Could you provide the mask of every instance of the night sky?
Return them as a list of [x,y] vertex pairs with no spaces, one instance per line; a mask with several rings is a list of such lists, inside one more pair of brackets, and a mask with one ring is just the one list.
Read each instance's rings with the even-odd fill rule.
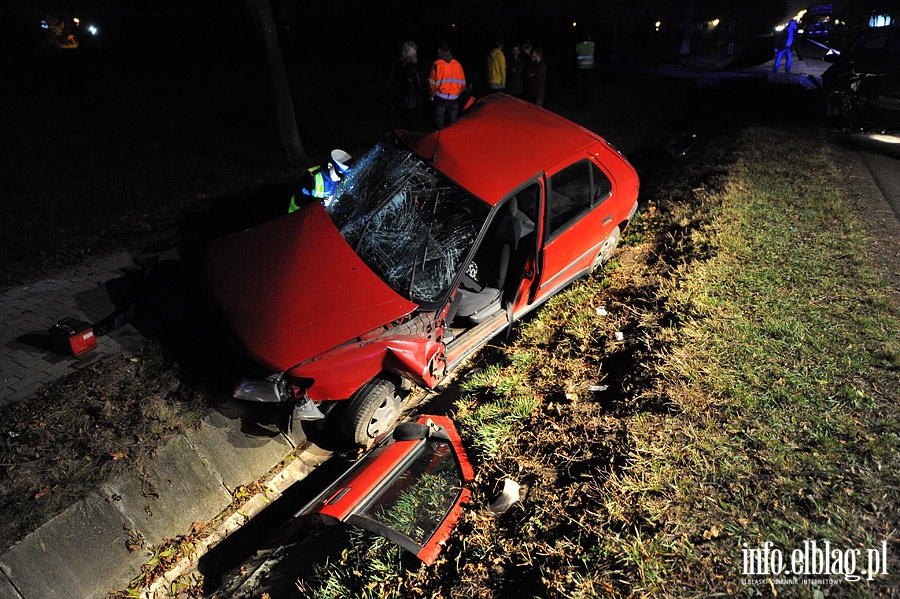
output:
[[[626,38],[640,37],[656,21],[683,23],[687,0],[623,0],[608,2],[585,0],[536,1],[468,0],[440,3],[411,0],[273,0],[272,4],[283,44],[306,51],[326,49],[340,57],[392,51],[401,38],[419,39],[421,48],[429,48],[443,39],[461,45],[486,46],[498,35],[510,39],[530,39],[545,45],[565,44],[590,31],[598,41],[614,35]],[[78,17],[85,22],[96,23],[100,30],[96,40],[107,50],[147,54],[198,51],[211,57],[254,45],[256,35],[244,0],[191,0],[183,3],[172,0],[39,0],[12,12],[3,41],[9,51],[33,47],[42,34],[38,22],[43,16]],[[697,20],[733,19],[759,30],[784,20],[808,3],[799,0],[760,0],[740,2],[736,0],[695,0]]]

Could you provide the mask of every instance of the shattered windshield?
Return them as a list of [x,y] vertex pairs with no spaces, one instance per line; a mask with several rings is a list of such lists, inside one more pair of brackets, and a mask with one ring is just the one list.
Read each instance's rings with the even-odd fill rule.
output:
[[340,184],[333,199],[326,207],[332,220],[348,243],[376,274],[398,293],[419,303],[427,303],[439,300],[460,270],[488,214],[489,207],[462,189],[392,138],[379,144],[352,166],[350,173]]

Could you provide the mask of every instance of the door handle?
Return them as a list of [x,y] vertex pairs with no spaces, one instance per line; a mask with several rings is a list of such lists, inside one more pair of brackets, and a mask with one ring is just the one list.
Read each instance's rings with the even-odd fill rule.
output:
[[613,220],[613,216],[612,214],[608,214],[603,221],[603,223],[604,225]]

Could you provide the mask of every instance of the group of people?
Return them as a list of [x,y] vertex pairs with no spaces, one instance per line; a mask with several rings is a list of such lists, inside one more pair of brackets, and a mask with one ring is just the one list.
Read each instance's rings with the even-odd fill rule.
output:
[[[400,129],[420,130],[423,126],[422,117],[423,112],[430,112],[431,120],[430,127],[439,130],[458,120],[460,99],[471,86],[467,83],[463,67],[446,44],[440,46],[426,78],[420,66],[417,45],[411,41],[405,41],[400,44],[399,63],[393,75],[395,121]],[[504,52],[504,43],[498,40],[491,49],[487,57],[487,92],[502,91],[518,97],[523,97],[543,107],[546,94],[546,67],[542,50],[529,42],[513,46],[509,55]],[[430,101],[430,111],[422,110]]]
[[504,44],[502,40],[496,40],[487,57],[487,86],[490,91],[504,91],[514,96],[526,98],[539,106],[543,106],[546,95],[547,68],[541,47],[535,47],[529,42],[512,45],[508,58],[504,50]]
[[[440,130],[458,120],[461,97],[468,88],[464,70],[459,61],[455,59],[447,43],[440,46],[426,78],[420,67],[417,44],[411,40],[400,43],[399,62],[392,76],[394,119],[400,129],[423,130],[425,108],[430,104],[431,128]],[[535,47],[529,42],[513,45],[507,58],[503,42],[498,40],[491,49],[487,58],[487,87],[490,92],[502,91],[531,101],[542,107],[546,94],[546,65],[541,47]],[[349,170],[352,157],[346,152],[336,149],[331,153],[329,160],[304,172],[297,192],[291,197],[288,212],[294,212],[312,198],[328,202],[337,188],[339,182]]]
[[426,80],[418,61],[418,48],[414,41],[403,41],[400,46],[399,62],[392,77],[394,100],[395,121],[400,129],[419,130],[423,128],[423,115],[426,97],[430,100],[431,106],[432,127],[439,130],[456,121],[459,115],[459,99],[466,87],[465,74],[461,64],[454,58],[448,44],[443,44],[438,48],[437,57],[432,64]]

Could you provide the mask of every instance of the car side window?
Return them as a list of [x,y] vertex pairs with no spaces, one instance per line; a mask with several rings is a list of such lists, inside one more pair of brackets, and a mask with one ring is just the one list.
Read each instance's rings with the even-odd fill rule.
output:
[[612,194],[612,183],[603,171],[592,162],[590,162],[591,168],[592,186],[594,193],[593,205],[597,206],[607,199]]
[[612,187],[611,182],[601,170],[590,160],[583,159],[550,176],[548,183],[547,212],[547,237],[553,236],[567,225],[601,203],[610,196]]

